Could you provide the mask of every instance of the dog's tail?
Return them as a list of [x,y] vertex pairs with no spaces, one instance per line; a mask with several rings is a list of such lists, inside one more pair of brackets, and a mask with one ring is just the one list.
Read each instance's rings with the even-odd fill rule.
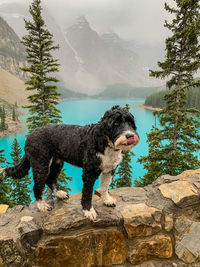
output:
[[30,162],[27,158],[26,155],[24,155],[20,163],[16,165],[13,167],[8,167],[4,168],[3,173],[4,176],[7,177],[12,177],[14,179],[20,179],[27,175],[30,168]]

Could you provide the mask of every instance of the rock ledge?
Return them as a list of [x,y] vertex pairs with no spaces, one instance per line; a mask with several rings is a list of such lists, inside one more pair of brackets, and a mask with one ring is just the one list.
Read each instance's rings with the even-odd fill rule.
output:
[[200,188],[200,169],[192,171],[187,171],[176,177],[165,175],[158,178],[153,184],[143,188],[122,188],[109,191],[118,200],[116,208],[109,208],[103,205],[99,196],[93,196],[93,205],[99,215],[95,222],[91,222],[83,216],[80,203],[81,194],[71,195],[69,200],[63,201],[55,201],[53,210],[48,213],[38,213],[34,202],[28,207],[18,206],[11,208],[5,205],[0,205],[0,266],[5,267],[59,267],[63,266],[74,267],[122,266],[159,267],[165,267],[169,266],[182,267],[190,266],[200,267],[200,200],[199,196]]

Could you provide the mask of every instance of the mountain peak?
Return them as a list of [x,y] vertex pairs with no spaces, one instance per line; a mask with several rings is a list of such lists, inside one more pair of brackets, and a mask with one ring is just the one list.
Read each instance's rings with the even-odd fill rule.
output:
[[89,24],[84,15],[82,15],[79,17],[78,18],[76,21],[75,25],[79,27],[80,28],[90,27],[89,26]]

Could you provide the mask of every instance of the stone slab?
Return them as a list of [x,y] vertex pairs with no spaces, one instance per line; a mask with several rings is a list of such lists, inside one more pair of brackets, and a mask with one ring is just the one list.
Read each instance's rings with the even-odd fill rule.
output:
[[161,231],[161,211],[153,207],[150,207],[143,203],[139,203],[141,204],[133,204],[125,205],[123,209],[121,211],[124,221],[124,226],[128,235],[128,238],[143,237],[150,236],[160,231]]
[[143,240],[133,245],[134,246],[129,246],[128,251],[128,259],[131,264],[135,264],[148,260],[152,258],[171,258],[172,256],[173,251],[171,238],[169,236],[161,235],[157,235],[152,237],[147,240]]
[[159,186],[159,189],[164,197],[167,198],[171,199],[174,203],[180,207],[183,207],[189,205],[193,202],[194,204],[194,200],[195,198],[197,203],[199,200],[198,192],[197,190],[193,185],[186,181],[174,181],[174,182],[166,184],[163,184]]
[[101,230],[94,230],[65,237],[66,236],[59,236],[42,241],[39,242],[37,252],[37,265],[45,267],[61,267],[65,266],[70,267],[79,267],[102,266],[110,266],[116,264],[123,264],[126,259],[126,244],[125,239],[122,233],[117,230],[112,230],[105,229]]

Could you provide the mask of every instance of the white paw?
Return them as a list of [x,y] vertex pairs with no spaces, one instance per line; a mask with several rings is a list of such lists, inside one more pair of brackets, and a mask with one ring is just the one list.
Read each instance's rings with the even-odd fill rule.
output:
[[37,201],[37,207],[39,211],[44,212],[50,211],[52,208],[52,206],[51,206],[45,202],[44,198],[43,200],[41,200]]
[[104,204],[109,207],[115,207],[116,205],[117,200],[113,197],[110,195],[108,194],[104,197],[102,197]]
[[93,207],[89,210],[83,210],[84,216],[88,218],[92,221],[94,221],[96,219],[97,215],[97,214]]
[[2,168],[1,166],[0,169],[0,173],[5,179],[6,177],[6,172],[5,171],[6,167]]
[[69,198],[69,196],[65,191],[59,190],[55,190],[53,191],[56,198],[61,199],[65,199]]

